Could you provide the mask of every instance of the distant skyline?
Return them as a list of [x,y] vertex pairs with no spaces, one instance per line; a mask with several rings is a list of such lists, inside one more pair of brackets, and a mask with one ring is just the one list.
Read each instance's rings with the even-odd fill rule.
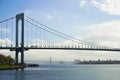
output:
[[[104,45],[114,47],[120,47],[120,21],[120,0],[30,0],[0,0],[0,21],[16,15],[16,14],[24,12],[25,14],[26,15],[31,17],[37,20],[42,23],[47,25],[59,31],[69,35],[89,42],[93,42],[99,45]],[[52,57],[54,61],[55,60],[67,60],[72,61],[75,59],[89,60],[100,59],[119,59],[120,55],[120,53],[118,52],[108,52],[88,51],[65,51],[55,50],[57,51],[51,50],[45,50],[47,51],[41,50],[33,50],[35,51],[30,50],[30,51],[25,52],[25,59],[29,60],[30,59],[39,60],[44,60],[48,59],[49,61],[49,57]],[[10,52],[2,50],[0,53],[4,53],[7,55],[11,54],[10,55],[14,56],[13,52]]]

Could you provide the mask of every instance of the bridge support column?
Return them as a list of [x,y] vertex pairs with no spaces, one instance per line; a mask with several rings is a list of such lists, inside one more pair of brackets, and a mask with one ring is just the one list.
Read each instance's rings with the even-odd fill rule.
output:
[[17,49],[15,52],[15,64],[18,64],[18,53],[19,53]]
[[[19,51],[21,53],[21,63],[20,64],[24,64],[24,13],[21,13],[21,14],[16,15],[16,45],[15,46],[16,46],[16,50],[15,50],[15,59],[16,61],[15,62],[16,64],[18,64],[18,58],[19,56],[18,55],[19,54]],[[20,33],[21,33],[21,36],[19,37],[19,31],[18,31],[18,27],[21,27],[21,32]],[[21,24],[20,24],[21,26],[19,26],[19,22],[21,20]],[[19,40],[20,40],[20,43],[19,43]],[[20,39],[19,39],[20,38]],[[19,46],[20,45],[20,46]]]

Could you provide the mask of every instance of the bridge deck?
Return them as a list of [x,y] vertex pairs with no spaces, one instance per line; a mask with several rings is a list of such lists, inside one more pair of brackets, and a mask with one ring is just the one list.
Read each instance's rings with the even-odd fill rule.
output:
[[[36,49],[43,49],[54,50],[52,49],[59,50],[85,50],[98,51],[118,51],[116,52],[120,51],[120,49],[103,49],[95,48],[97,49],[93,48],[64,48],[52,47],[53,48],[49,47],[51,48],[47,47],[24,47],[25,50],[33,49],[31,50]],[[8,50],[6,49],[13,51],[16,49],[22,49],[20,47],[16,48],[18,47],[0,47],[0,50],[4,49]]]

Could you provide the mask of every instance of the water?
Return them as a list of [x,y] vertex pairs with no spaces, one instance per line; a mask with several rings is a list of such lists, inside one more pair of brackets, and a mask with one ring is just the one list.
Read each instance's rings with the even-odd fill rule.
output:
[[57,64],[51,65],[46,65],[44,64],[37,68],[27,68],[23,70],[10,70],[0,71],[0,80],[120,80],[120,65],[55,65]]

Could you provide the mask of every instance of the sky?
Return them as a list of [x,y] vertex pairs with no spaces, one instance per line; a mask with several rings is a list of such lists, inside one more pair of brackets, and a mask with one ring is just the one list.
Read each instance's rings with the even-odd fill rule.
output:
[[[16,15],[17,14],[24,12],[26,14],[25,15],[29,16],[42,23],[51,27],[52,28],[69,35],[89,42],[94,42],[99,45],[104,45],[114,47],[120,47],[120,34],[119,36],[120,30],[120,0],[0,0],[0,21],[5,19]],[[106,59],[119,59],[120,55],[120,53],[118,52],[110,52],[90,51],[75,51],[55,50],[31,50],[26,52],[25,53],[25,59],[28,60],[49,60],[49,57],[52,57],[53,60],[64,61],[72,61],[75,59],[87,60]],[[0,53],[4,53],[6,55],[12,55],[14,58],[14,52],[12,52],[1,50]]]

